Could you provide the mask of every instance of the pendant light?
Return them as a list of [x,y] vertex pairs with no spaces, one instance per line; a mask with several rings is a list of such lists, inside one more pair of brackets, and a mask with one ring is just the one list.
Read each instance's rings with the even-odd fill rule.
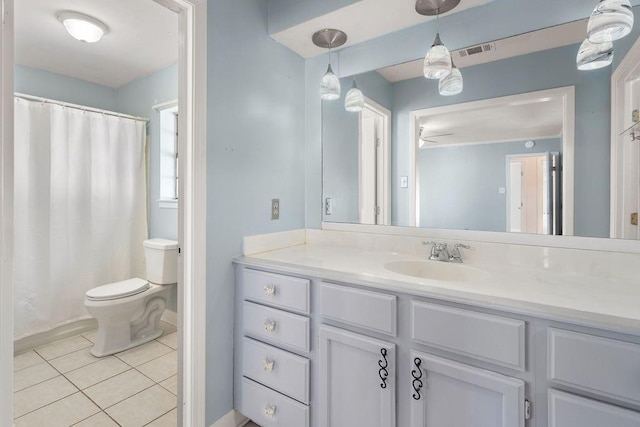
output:
[[451,56],[450,52],[442,42],[439,33],[439,15],[447,12],[458,6],[461,0],[417,0],[415,8],[419,14],[427,16],[436,16],[436,21],[437,33],[434,42],[424,58],[423,71],[425,78],[432,79],[441,79],[450,73],[452,69]]
[[587,34],[588,38],[591,43],[602,43],[611,42],[623,38],[631,32],[634,22],[634,15],[629,0],[600,0],[594,9],[589,20],[587,28]]
[[339,98],[341,93],[341,88],[339,79],[334,73],[331,66],[331,49],[345,44],[347,40],[347,35],[342,31],[334,29],[323,29],[313,34],[312,39],[313,43],[319,47],[329,49],[329,62],[327,70],[321,81],[320,92],[321,99],[326,100],[335,100]]
[[353,83],[351,89],[347,93],[345,100],[345,110],[349,112],[361,112],[364,107],[364,97],[362,91],[357,87],[355,78],[354,76]]
[[451,58],[452,67],[451,72],[447,75],[439,80],[439,91],[440,95],[445,96],[453,96],[462,93],[464,84],[462,75],[459,69],[455,65],[455,64]]
[[597,43],[592,43],[589,39],[585,39],[579,49],[576,60],[578,70],[594,70],[608,66],[612,63],[614,51],[613,45],[611,42]]

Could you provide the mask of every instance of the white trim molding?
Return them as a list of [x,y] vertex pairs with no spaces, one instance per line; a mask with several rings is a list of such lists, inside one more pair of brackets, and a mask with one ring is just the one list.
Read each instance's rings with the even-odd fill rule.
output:
[[624,163],[622,143],[627,134],[623,134],[631,121],[630,117],[625,118],[625,114],[634,107],[630,104],[628,92],[629,88],[629,82],[637,71],[640,60],[640,39],[638,39],[613,73],[611,79],[611,156],[610,187],[610,238],[627,238],[631,236],[625,236],[624,223],[629,220],[625,213],[623,192],[625,188]]
[[1,140],[0,153],[0,426],[11,426],[13,422],[13,276],[13,163],[13,137],[14,121],[13,110],[14,106],[13,61],[13,9],[13,0],[4,0],[0,28],[0,136]]
[[235,410],[231,410],[215,423],[210,426],[213,427],[241,427],[247,424],[250,420],[239,412]]
[[179,380],[178,386],[179,398],[178,412],[179,426],[204,426],[206,422],[206,226],[206,139],[207,102],[206,95],[207,33],[207,0],[154,0],[179,13],[179,49],[178,62],[179,94],[178,107],[180,112],[178,125],[180,130],[178,139],[180,170],[185,171],[179,185],[180,202],[178,210],[179,226],[181,290],[178,294]]
[[563,228],[563,236],[574,236],[574,216],[575,202],[574,198],[575,112],[575,86],[567,86],[558,88],[531,92],[462,103],[411,111],[410,116],[410,134],[412,138],[410,148],[409,164],[410,173],[409,177],[410,197],[409,205],[410,211],[409,226],[419,226],[419,171],[418,167],[419,153],[419,125],[418,121],[420,117],[431,114],[443,114],[457,111],[474,110],[480,108],[488,108],[515,102],[529,102],[546,98],[562,98],[564,106],[563,115],[562,145],[563,147],[562,162]]

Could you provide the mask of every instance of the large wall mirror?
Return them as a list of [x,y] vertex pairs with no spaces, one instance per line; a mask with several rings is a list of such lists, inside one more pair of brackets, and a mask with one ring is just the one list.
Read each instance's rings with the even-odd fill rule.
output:
[[[637,215],[639,202],[640,160],[633,111],[638,109],[640,67],[630,66],[621,58],[635,54],[631,48],[639,32],[634,30],[617,54],[615,65],[589,71],[577,69],[576,56],[587,30],[587,19],[498,40],[488,41],[452,52],[452,57],[464,80],[463,92],[453,96],[441,96],[438,81],[423,78],[423,58],[341,79],[343,95],[340,101],[323,101],[323,221],[330,222],[408,226],[448,229],[638,239]],[[343,97],[355,81],[366,97],[362,112],[346,112]],[[612,93],[612,73],[624,67],[619,90]],[[612,125],[612,103],[616,122]]]

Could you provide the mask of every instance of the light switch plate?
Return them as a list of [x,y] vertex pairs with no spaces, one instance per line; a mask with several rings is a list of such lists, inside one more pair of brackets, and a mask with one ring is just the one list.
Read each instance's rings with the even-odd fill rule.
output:
[[408,188],[408,177],[406,176],[402,176],[401,179],[401,183],[400,181],[401,188]]
[[272,199],[271,212],[271,220],[278,220],[280,211],[279,199]]

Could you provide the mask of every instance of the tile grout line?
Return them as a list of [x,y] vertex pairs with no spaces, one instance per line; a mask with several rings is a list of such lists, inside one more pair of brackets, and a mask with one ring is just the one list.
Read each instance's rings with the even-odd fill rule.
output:
[[[72,393],[38,408],[32,410],[14,419],[16,420],[34,412],[44,408],[76,394],[79,392],[100,410],[72,425],[78,424],[102,412],[117,425],[122,426],[106,412],[106,410],[135,396],[157,385],[164,390],[173,395],[173,393],[156,381],[137,369],[137,367],[156,360],[163,357],[172,352],[176,352],[177,358],[177,350],[159,341],[160,337],[153,340],[168,348],[170,351],[162,355],[144,362],[136,366],[134,366],[119,358],[116,354],[111,355],[123,363],[130,368],[125,371],[108,378],[90,386],[87,389],[122,374],[131,370],[134,370],[154,383],[150,386],[132,395],[115,403],[104,409],[92,399],[82,390],[78,387],[63,373],[50,363],[50,360],[54,360],[85,349],[91,346],[75,350],[56,357],[49,360],[45,359],[36,349],[28,350],[32,351],[53,369],[59,375],[18,391],[22,391],[60,376],[70,383],[76,391]],[[177,394],[176,397],[176,406],[158,417],[150,421],[147,425],[151,423],[177,408]],[[77,370],[94,364],[101,361],[100,359],[96,361],[67,372],[67,374]],[[80,333],[81,337],[93,345],[95,344]],[[14,373],[34,366],[44,362],[38,362],[37,364],[15,371]],[[160,336],[162,337],[178,331],[174,331]],[[172,375],[162,380],[165,381],[173,376]],[[71,337],[64,340],[70,339],[75,337]],[[49,344],[47,345],[55,344],[55,342]]]
[[159,419],[166,415],[170,412],[177,408],[177,406],[174,408],[173,408],[166,412],[154,419],[150,421],[142,426],[143,427],[147,426]]

